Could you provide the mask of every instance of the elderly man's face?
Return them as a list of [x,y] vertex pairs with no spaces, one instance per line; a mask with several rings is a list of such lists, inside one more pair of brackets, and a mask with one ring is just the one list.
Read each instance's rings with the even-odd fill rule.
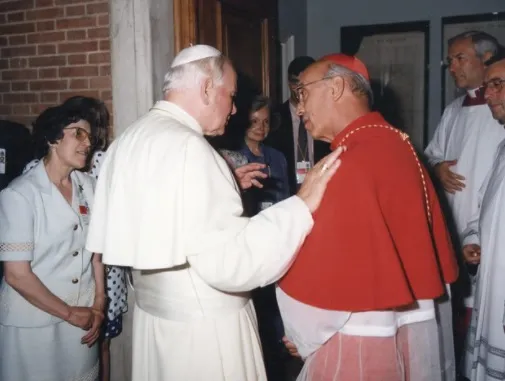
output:
[[236,74],[231,64],[226,63],[224,69],[223,83],[220,85],[214,84],[209,106],[210,108],[210,114],[208,122],[203,128],[204,134],[212,136],[221,135],[225,132],[225,128],[229,120],[230,116],[236,113],[236,108],[234,103],[234,99],[236,91]]
[[333,110],[331,94],[331,87],[328,86],[328,78],[324,78],[327,71],[328,65],[324,63],[317,63],[310,66],[300,75],[300,82],[297,91],[297,97],[299,102],[297,106],[297,113],[303,117],[305,127],[312,137],[316,139],[320,138],[324,133],[330,119],[329,117]]
[[478,57],[471,38],[456,41],[449,47],[447,61],[449,71],[454,80],[457,87],[463,89],[474,89],[481,86],[485,70],[484,61],[488,58]]
[[486,71],[484,84],[485,86],[485,98],[494,118],[502,124],[505,124],[505,59],[492,64]]

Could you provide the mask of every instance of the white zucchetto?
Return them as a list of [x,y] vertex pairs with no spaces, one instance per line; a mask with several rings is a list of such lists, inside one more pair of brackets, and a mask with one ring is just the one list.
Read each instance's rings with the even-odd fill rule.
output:
[[208,45],[199,45],[191,46],[180,51],[174,59],[171,65],[171,69],[172,68],[189,63],[195,61],[207,58],[214,57],[218,57],[222,55],[220,51],[213,47]]

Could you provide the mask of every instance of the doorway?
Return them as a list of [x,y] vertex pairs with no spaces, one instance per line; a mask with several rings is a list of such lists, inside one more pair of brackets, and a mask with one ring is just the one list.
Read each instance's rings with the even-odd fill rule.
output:
[[280,79],[279,61],[280,45],[278,35],[278,19],[277,0],[259,0],[247,2],[239,0],[174,0],[175,39],[176,53],[191,44],[206,44],[214,46],[220,50],[233,61],[235,69],[241,74],[247,76],[258,90],[275,101],[280,100]]

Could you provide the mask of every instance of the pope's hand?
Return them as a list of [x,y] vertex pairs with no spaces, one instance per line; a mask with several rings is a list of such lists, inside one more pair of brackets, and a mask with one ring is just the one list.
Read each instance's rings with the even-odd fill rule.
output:
[[333,152],[321,159],[306,175],[303,183],[297,194],[306,204],[312,214],[319,206],[329,181],[332,177],[341,163],[339,156],[345,151],[345,147],[339,147]]
[[257,179],[263,179],[269,177],[260,170],[265,168],[265,164],[257,163],[250,163],[243,166],[236,168],[234,172],[239,183],[241,188],[244,190],[252,187],[253,186],[260,188],[264,187]]

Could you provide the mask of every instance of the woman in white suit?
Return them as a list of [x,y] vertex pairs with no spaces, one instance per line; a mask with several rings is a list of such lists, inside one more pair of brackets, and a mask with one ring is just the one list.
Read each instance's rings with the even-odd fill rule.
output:
[[85,112],[63,106],[48,108],[37,119],[34,125],[34,135],[38,157],[42,159],[33,169],[16,179],[0,193],[0,259],[4,264],[4,278],[0,291],[0,380],[47,381],[96,381],[99,371],[97,338],[99,338],[105,301],[104,290],[104,271],[100,256],[89,252],[84,248],[93,198],[93,178],[76,170],[84,167],[92,145],[96,140],[97,130],[85,120]]
[[[114,266],[105,266],[105,287],[106,293],[105,318],[102,326],[101,349],[101,381],[110,381],[112,372],[112,379],[127,381],[122,371],[127,362],[131,362],[131,357],[124,360],[121,355],[117,361],[113,361],[114,366],[111,373],[111,359],[114,355],[111,351],[111,341],[123,332],[123,315],[128,311],[127,296],[126,268]],[[62,105],[67,108],[80,110],[85,112],[85,117],[92,127],[96,127],[98,137],[90,163],[86,167],[87,173],[97,180],[108,143],[110,115],[105,104],[98,99],[84,96],[75,96],[66,100]],[[25,166],[23,173],[27,172],[38,165],[40,159],[35,159]],[[115,347],[124,347],[125,343],[115,341]],[[127,372],[128,377],[131,372]]]

